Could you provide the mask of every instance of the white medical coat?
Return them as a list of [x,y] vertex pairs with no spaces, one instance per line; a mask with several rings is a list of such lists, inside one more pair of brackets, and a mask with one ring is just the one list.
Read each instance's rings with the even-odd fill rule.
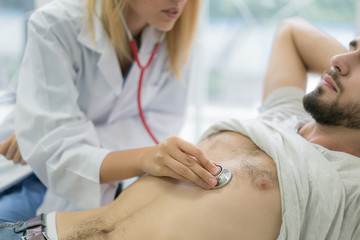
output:
[[[16,120],[16,133],[22,155],[49,190],[45,198],[43,212],[94,208],[107,203],[113,199],[117,184],[100,184],[99,178],[100,167],[105,156],[111,151],[147,146],[154,144],[142,124],[138,113],[136,95],[140,72],[137,64],[133,63],[124,82],[117,56],[100,21],[94,16],[95,46],[92,41],[88,26],[83,24],[86,19],[85,6],[86,1],[72,0],[57,0],[36,11],[29,20],[28,29],[28,38],[19,78]],[[163,42],[152,64],[145,73],[142,92],[142,105],[147,122],[155,135],[160,141],[179,132],[184,119],[189,83],[188,68],[182,70],[182,81],[177,80],[169,71],[166,46]],[[143,30],[141,47],[139,51],[140,62],[146,64],[161,33],[150,26]],[[54,201],[55,195],[60,196],[62,200]],[[98,0],[98,12],[101,16],[101,7]]]

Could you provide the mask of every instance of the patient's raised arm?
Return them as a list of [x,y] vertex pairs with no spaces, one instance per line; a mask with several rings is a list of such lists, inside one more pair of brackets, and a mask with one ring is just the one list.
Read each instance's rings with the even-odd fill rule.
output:
[[310,72],[320,74],[330,67],[330,59],[335,55],[343,53],[347,51],[345,47],[332,37],[323,32],[301,18],[291,18],[282,22],[279,26],[276,33],[265,79],[263,95],[264,100],[270,92],[280,87],[289,86],[299,87],[305,90],[307,82],[307,73]]

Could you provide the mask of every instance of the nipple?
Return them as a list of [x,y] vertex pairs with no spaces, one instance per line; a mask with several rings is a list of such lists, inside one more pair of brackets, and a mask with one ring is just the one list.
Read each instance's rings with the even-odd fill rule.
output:
[[216,167],[218,167],[220,169],[218,173],[215,175],[214,176],[217,180],[217,184],[211,189],[216,189],[220,188],[224,186],[229,182],[230,182],[231,178],[232,178],[232,174],[230,170],[229,169],[225,169],[220,165],[217,164]]

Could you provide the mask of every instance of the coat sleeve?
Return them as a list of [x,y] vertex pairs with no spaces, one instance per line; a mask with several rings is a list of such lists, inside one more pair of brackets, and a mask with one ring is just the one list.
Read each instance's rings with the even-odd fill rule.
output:
[[[102,149],[93,123],[87,119],[77,103],[78,91],[74,83],[76,76],[76,72],[73,67],[69,51],[61,41],[54,28],[50,19],[44,19],[44,16],[38,14],[30,19],[28,30],[28,39],[20,72],[17,97],[15,130],[22,155],[40,179],[51,191],[81,208],[92,208],[100,205],[101,197],[101,186],[99,182],[99,174],[101,163],[110,150]],[[63,29],[63,36],[73,34],[67,29]]]

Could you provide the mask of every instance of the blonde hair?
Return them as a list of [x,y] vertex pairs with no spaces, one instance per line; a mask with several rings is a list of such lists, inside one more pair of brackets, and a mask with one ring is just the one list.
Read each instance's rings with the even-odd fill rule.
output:
[[[201,0],[188,0],[182,14],[176,22],[174,26],[167,34],[165,38],[168,55],[170,69],[179,80],[181,77],[181,68],[188,60],[193,42],[195,38],[199,13],[200,15]],[[94,41],[95,38],[93,19],[94,15],[99,18],[108,34],[114,47],[120,61],[123,59],[128,61],[132,61],[133,57],[124,28],[121,22],[119,11],[123,11],[127,4],[127,2],[132,0],[119,0],[119,3],[116,7],[113,0],[102,0],[101,8],[102,8],[100,17],[96,11],[96,0],[87,0],[87,10],[91,35]]]

